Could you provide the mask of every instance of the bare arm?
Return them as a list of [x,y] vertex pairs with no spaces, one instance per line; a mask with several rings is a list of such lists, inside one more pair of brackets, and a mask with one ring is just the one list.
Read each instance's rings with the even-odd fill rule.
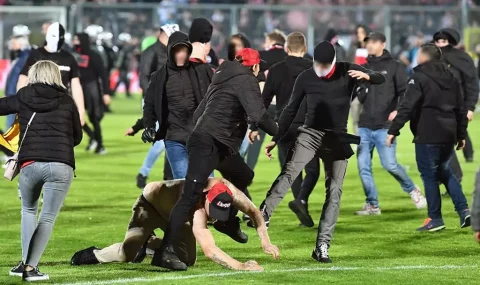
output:
[[80,118],[80,123],[81,121],[82,127],[85,123],[85,112],[84,97],[82,88],[78,77],[74,78],[72,78],[71,82],[72,96],[77,106]]
[[215,241],[212,234],[207,226],[207,216],[205,210],[202,208],[195,211],[193,221],[193,233],[202,250],[207,257],[211,260],[225,268],[233,270],[263,270],[263,269],[246,266],[248,262],[244,264],[236,260],[228,255],[215,245]]
[[226,180],[222,180],[233,193],[233,206],[240,211],[248,215],[252,219],[258,234],[260,238],[262,247],[265,253],[273,256],[276,260],[279,256],[279,249],[275,245],[271,244],[266,225],[263,216],[259,210],[255,206],[251,200],[247,198],[245,194],[235,187],[233,184]]
[[21,74],[18,80],[16,90],[17,88],[17,92],[22,88],[26,86],[28,83],[28,77],[25,75]]

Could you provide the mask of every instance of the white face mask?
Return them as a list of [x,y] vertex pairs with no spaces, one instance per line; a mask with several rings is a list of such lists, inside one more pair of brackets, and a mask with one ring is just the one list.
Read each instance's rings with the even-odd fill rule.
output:
[[331,72],[335,65],[336,61],[336,56],[335,56],[331,65],[328,69],[321,69],[319,65],[317,65],[314,61],[313,68],[315,72],[318,77],[324,77],[328,75]]
[[48,50],[48,51],[53,53],[59,51],[62,46],[64,42],[65,29],[64,31],[64,29],[57,21],[49,26],[46,36],[46,46]]

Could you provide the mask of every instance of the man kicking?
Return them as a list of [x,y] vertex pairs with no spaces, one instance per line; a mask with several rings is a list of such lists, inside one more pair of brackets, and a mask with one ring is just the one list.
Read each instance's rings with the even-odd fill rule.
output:
[[[240,262],[231,257],[216,246],[213,236],[207,226],[209,218],[222,221],[228,220],[231,206],[250,216],[255,222],[257,232],[260,238],[262,247],[265,253],[271,255],[277,260],[280,252],[275,245],[271,244],[262,214],[243,193],[227,180],[219,178],[209,178],[202,198],[184,226],[180,235],[180,240],[176,245],[175,251],[178,255],[179,259],[188,266],[193,266],[196,260],[196,247],[195,240],[197,240],[204,253],[209,259],[226,268],[234,270],[249,270],[260,271],[264,269],[254,261]],[[71,265],[81,265],[116,262],[141,262],[145,256],[143,245],[148,244],[148,248],[156,250],[161,247],[162,240],[156,237],[151,237],[152,232],[158,228],[165,230],[172,208],[182,195],[185,179],[149,183],[134,205],[131,220],[123,243],[117,243],[103,249],[92,247],[82,250],[74,254],[71,260]],[[158,264],[154,257],[152,265]]]

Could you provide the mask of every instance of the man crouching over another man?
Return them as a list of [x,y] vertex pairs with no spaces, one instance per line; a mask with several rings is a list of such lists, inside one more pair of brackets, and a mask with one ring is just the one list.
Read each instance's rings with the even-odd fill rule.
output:
[[[243,193],[227,180],[218,178],[209,178],[204,191],[204,195],[182,229],[181,240],[175,250],[181,261],[192,267],[196,261],[196,240],[204,253],[209,259],[226,268],[234,270],[264,271],[262,267],[255,261],[240,262],[231,257],[216,246],[213,236],[207,226],[209,218],[222,221],[228,220],[231,206],[235,208],[252,218],[261,241],[262,248],[266,254],[272,255],[275,260],[279,257],[279,249],[274,245],[270,241],[262,214],[255,206]],[[158,228],[165,230],[172,209],[182,194],[185,181],[181,180],[166,181],[149,183],[133,207],[133,214],[123,243],[117,243],[103,249],[92,247],[82,250],[74,254],[71,260],[71,265],[81,265],[116,262],[141,262],[145,256],[145,245],[154,250],[160,248],[162,240],[152,235],[153,231]],[[157,265],[157,261],[154,254],[151,264]]]

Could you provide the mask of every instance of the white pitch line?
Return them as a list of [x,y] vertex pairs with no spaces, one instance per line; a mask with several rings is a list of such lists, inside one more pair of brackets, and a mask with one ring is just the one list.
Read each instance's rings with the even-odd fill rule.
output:
[[[429,269],[457,269],[478,268],[478,265],[446,265],[440,266],[418,265],[414,265],[412,266],[375,267],[313,267],[297,268],[272,270],[263,272],[243,271],[239,271],[219,273],[212,273],[191,275],[161,276],[150,278],[129,278],[108,280],[68,283],[57,283],[54,285],[101,285],[116,284],[141,283],[171,280],[177,280],[201,278],[212,277],[221,277],[248,274],[264,274],[279,273],[298,272],[321,271],[359,271],[363,270],[368,271],[397,271],[406,270]],[[159,274],[163,274],[160,271]]]

